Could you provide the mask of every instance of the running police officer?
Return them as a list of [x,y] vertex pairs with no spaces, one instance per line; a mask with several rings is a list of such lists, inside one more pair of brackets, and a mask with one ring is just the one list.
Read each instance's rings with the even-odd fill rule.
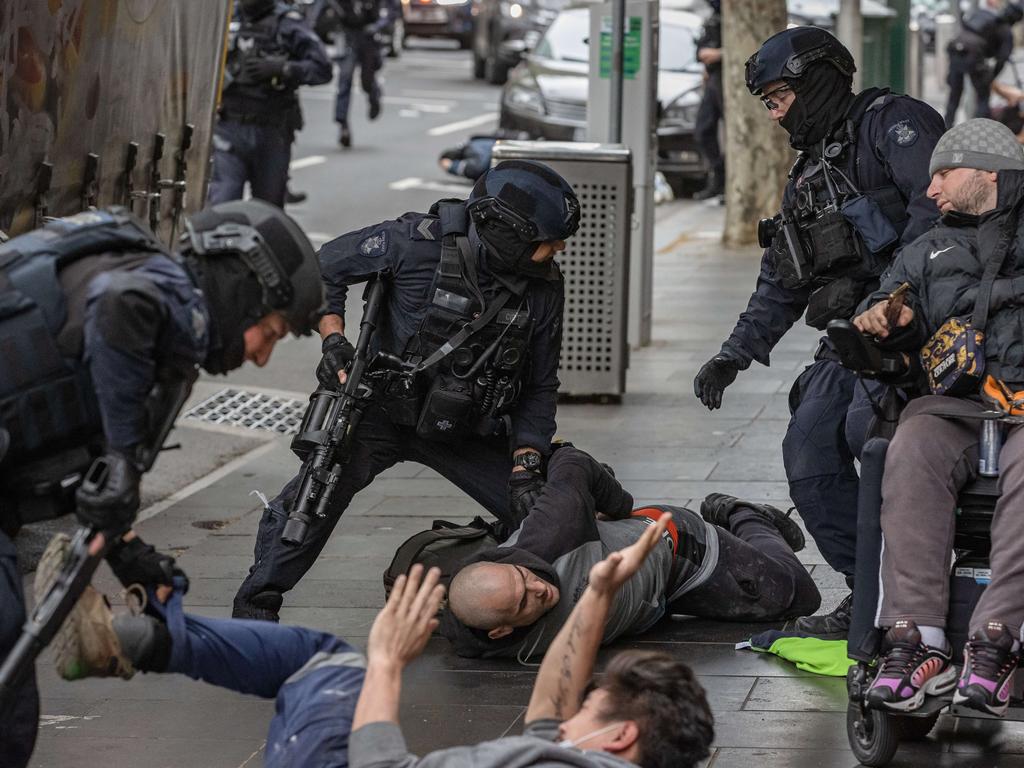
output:
[[698,59],[705,67],[704,91],[696,119],[696,136],[708,174],[706,187],[694,194],[694,200],[705,200],[719,197],[724,193],[725,167],[719,140],[719,126],[724,114],[724,97],[722,77],[721,0],[707,0],[713,13],[705,22],[700,36],[696,42]]
[[213,204],[242,198],[246,181],[250,184],[252,196],[284,207],[292,142],[302,120],[296,93],[297,86],[322,84],[331,80],[331,66],[324,47],[309,28],[300,12],[274,0],[238,0],[238,26],[233,31],[228,53],[224,89],[213,140],[214,160],[207,203]]
[[[83,523],[106,529],[114,522],[129,526],[138,509],[140,478],[151,466],[195,380],[198,366],[215,375],[237,368],[247,360],[262,366],[285,333],[310,334],[320,315],[323,291],[314,251],[298,226],[277,208],[261,201],[223,203],[196,214],[187,225],[180,256],[167,251],[145,226],[123,209],[82,212],[11,240],[0,247],[0,334],[3,362],[0,366],[0,660],[12,649],[26,618],[12,536],[22,524],[57,517],[75,510]],[[12,711],[0,713],[0,749],[5,765],[24,765],[34,745],[38,710],[34,679],[28,680]],[[170,579],[173,560],[160,556],[131,534],[107,558],[118,573],[157,572]],[[96,458],[109,474],[102,488],[81,482]]]
[[[953,126],[962,95],[965,77],[969,77],[977,99],[975,117],[990,117],[989,103],[991,86],[1009,59],[1013,49],[1012,25],[1024,18],[1024,10],[1020,5],[1011,2],[998,12],[979,7],[964,16],[961,29],[948,46],[949,68],[947,82],[950,89],[946,108],[945,123],[947,128]],[[988,59],[994,59],[994,66],[990,66]]]
[[335,119],[339,127],[339,145],[350,148],[352,139],[349,115],[353,79],[356,68],[360,70],[360,83],[368,101],[368,118],[372,121],[379,117],[381,110],[381,88],[376,76],[383,65],[382,49],[377,37],[387,26],[395,21],[394,14],[401,13],[394,3],[377,0],[324,0],[336,16],[335,59],[338,63],[337,92],[335,106]]
[[[354,494],[369,485],[380,472],[401,461],[414,461],[436,470],[492,513],[511,531],[518,525],[543,481],[540,474],[554,434],[564,288],[561,273],[552,260],[579,226],[579,202],[568,183],[544,164],[526,161],[504,161],[479,179],[467,201],[441,200],[426,214],[412,213],[338,237],[321,248],[320,259],[327,291],[327,312],[320,324],[324,353],[316,374],[323,385],[335,387],[354,350],[344,336],[347,287],[386,270],[392,274],[375,341],[381,349],[425,368],[422,387],[389,393],[365,409],[325,518],[314,517],[301,547],[284,543],[281,536],[301,478],[294,478],[266,508],[258,532],[254,564],[234,600],[234,617],[277,620],[283,597],[311,567]],[[471,335],[458,345],[453,338],[468,329]]]
[[[724,389],[754,360],[767,366],[772,348],[804,313],[810,326],[823,330],[831,319],[851,317],[861,300],[874,290],[894,251],[931,227],[938,212],[927,195],[929,157],[944,128],[939,114],[922,102],[873,87],[856,95],[850,91],[855,64],[849,51],[829,33],[815,27],[795,27],[774,35],[746,62],[746,84],[790,136],[790,145],[800,152],[785,188],[781,214],[762,223],[759,234],[764,252],[757,286],[732,333],[715,356],[702,367],[694,380],[694,392],[710,410],[720,406]],[[792,500],[828,564],[851,579],[854,566],[858,480],[854,462],[865,437],[872,410],[860,387],[855,391],[856,375],[841,367],[827,339],[823,339],[812,363],[796,381],[790,395],[791,420],[783,444],[783,456]],[[799,628],[811,634],[845,634],[848,607],[845,603],[832,615],[799,620]]]

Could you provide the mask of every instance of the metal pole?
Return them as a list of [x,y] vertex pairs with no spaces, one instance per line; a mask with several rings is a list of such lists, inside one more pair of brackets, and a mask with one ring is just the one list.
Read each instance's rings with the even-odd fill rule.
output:
[[[860,11],[860,0],[840,0],[839,13],[836,22],[836,34],[840,41],[850,50],[858,64],[863,60],[863,21]],[[862,74],[863,66],[858,66],[852,85],[854,92],[858,92],[862,86]]]
[[923,49],[919,24],[915,21],[909,24],[908,44],[907,49],[908,54],[906,80],[907,95],[921,99],[923,91]]
[[610,93],[609,106],[610,110],[609,139],[610,143],[622,143],[622,114],[623,92],[625,19],[626,15],[626,0],[612,0],[612,11]]

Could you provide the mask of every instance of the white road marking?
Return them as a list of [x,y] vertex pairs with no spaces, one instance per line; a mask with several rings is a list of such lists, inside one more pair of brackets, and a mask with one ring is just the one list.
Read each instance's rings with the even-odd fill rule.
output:
[[461,100],[480,99],[484,99],[496,94],[499,90],[497,89],[492,93],[485,91],[479,91],[469,92],[464,90],[454,93],[447,91],[433,91],[413,89],[404,89],[400,92],[411,97],[450,99]]
[[290,162],[289,166],[289,170],[297,170],[318,165],[326,162],[326,157],[321,155],[313,155],[297,159]]
[[438,136],[453,133],[481,125],[494,122],[498,117],[498,113],[494,112],[489,112],[475,117],[435,127],[431,129],[427,132],[429,136]]
[[393,190],[399,191],[416,190],[425,190],[456,194],[460,196],[466,196],[473,188],[469,185],[447,184],[440,182],[430,181],[417,177],[409,177],[389,183],[388,187]]
[[410,109],[400,109],[398,113],[399,117],[406,118],[417,118],[421,116],[421,112],[415,109]]
[[399,97],[383,97],[382,101],[389,103],[399,104],[411,107],[421,112],[437,114],[447,114],[452,111],[453,101],[445,104],[435,103],[428,103],[421,100],[406,99]]
[[381,99],[386,103],[393,103],[417,105],[424,104],[430,104],[436,106],[446,106],[450,108],[458,104],[458,100],[432,98],[423,96],[413,95],[408,96],[385,96]]

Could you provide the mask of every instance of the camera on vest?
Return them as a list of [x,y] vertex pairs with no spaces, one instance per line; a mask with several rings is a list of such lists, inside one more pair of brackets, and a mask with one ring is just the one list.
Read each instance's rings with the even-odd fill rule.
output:
[[781,214],[770,218],[763,218],[758,221],[757,231],[758,245],[762,248],[770,248],[779,230],[779,226],[782,219]]

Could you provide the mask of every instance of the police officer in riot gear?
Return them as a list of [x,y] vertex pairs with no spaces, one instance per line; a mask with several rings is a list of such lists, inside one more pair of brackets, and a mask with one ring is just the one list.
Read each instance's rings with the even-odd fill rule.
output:
[[706,75],[703,94],[696,121],[696,136],[708,174],[707,186],[693,195],[695,200],[706,200],[719,197],[724,193],[725,173],[724,157],[719,143],[719,126],[724,114],[724,97],[722,77],[721,0],[707,0],[713,12],[703,26],[700,38],[696,41],[698,60],[704,64]]
[[[1013,49],[1012,25],[1024,18],[1024,9],[1019,4],[1011,2],[998,12],[979,7],[964,16],[959,34],[948,44],[949,67],[947,83],[950,88],[945,115],[945,125],[952,128],[962,96],[965,77],[969,77],[977,98],[975,117],[990,117],[989,103],[991,86],[1009,59]],[[994,65],[989,65],[989,60],[994,60]]]
[[247,181],[253,196],[284,207],[292,141],[302,122],[296,91],[299,86],[327,83],[331,78],[331,66],[324,47],[310,29],[300,12],[274,0],[238,0],[237,21],[233,21],[221,104],[213,140],[213,169],[208,198],[210,204],[241,199]]
[[[0,329],[4,360],[0,368],[0,581],[0,658],[4,658],[18,637],[26,617],[12,536],[22,524],[75,512],[83,523],[103,529],[129,526],[138,509],[140,476],[151,467],[201,367],[211,373],[227,372],[248,360],[263,366],[277,340],[289,332],[309,334],[321,315],[323,291],[314,250],[296,224],[277,208],[261,201],[223,203],[193,216],[182,239],[181,255],[170,253],[143,224],[122,208],[84,212],[15,238],[0,246],[0,308]],[[12,711],[0,713],[0,749],[5,765],[22,765],[31,752],[39,712],[34,680],[28,680]],[[169,583],[174,560],[158,554],[130,532],[107,559],[119,574],[161,573]],[[104,486],[81,482],[96,457],[109,473]]]
[[[830,319],[851,317],[861,300],[877,287],[878,279],[896,250],[930,228],[938,215],[934,203],[926,197],[929,157],[944,128],[939,114],[922,102],[874,87],[856,95],[850,90],[855,64],[849,51],[827,31],[812,27],[795,27],[774,35],[746,62],[746,84],[790,136],[790,145],[800,152],[784,192],[781,214],[761,223],[761,244],[765,249],[756,288],[734,329],[717,354],[701,368],[694,381],[695,394],[712,410],[721,406],[723,390],[754,360],[768,366],[771,349],[803,314],[811,326],[823,330]],[[851,579],[854,565],[858,479],[854,465],[872,416],[872,406],[854,374],[841,367],[828,339],[823,339],[812,363],[796,381],[790,394],[791,421],[782,448],[792,500],[828,564]],[[832,615],[799,620],[800,630],[813,634],[845,634],[846,605]]]
[[525,161],[504,161],[479,179],[468,201],[441,200],[427,214],[412,213],[341,236],[323,246],[319,254],[327,292],[327,312],[320,324],[324,354],[316,372],[322,384],[336,387],[354,350],[345,337],[344,309],[348,286],[387,271],[390,283],[372,343],[380,350],[401,357],[418,372],[411,378],[401,378],[364,410],[325,518],[313,517],[301,547],[281,540],[301,476],[290,481],[264,512],[257,539],[255,562],[234,600],[234,617],[276,620],[283,596],[310,569],[352,497],[388,467],[406,460],[426,465],[445,476],[513,530],[522,518],[543,481],[540,472],[554,434],[564,288],[561,273],[552,259],[579,226],[579,203],[569,184],[545,164]]

